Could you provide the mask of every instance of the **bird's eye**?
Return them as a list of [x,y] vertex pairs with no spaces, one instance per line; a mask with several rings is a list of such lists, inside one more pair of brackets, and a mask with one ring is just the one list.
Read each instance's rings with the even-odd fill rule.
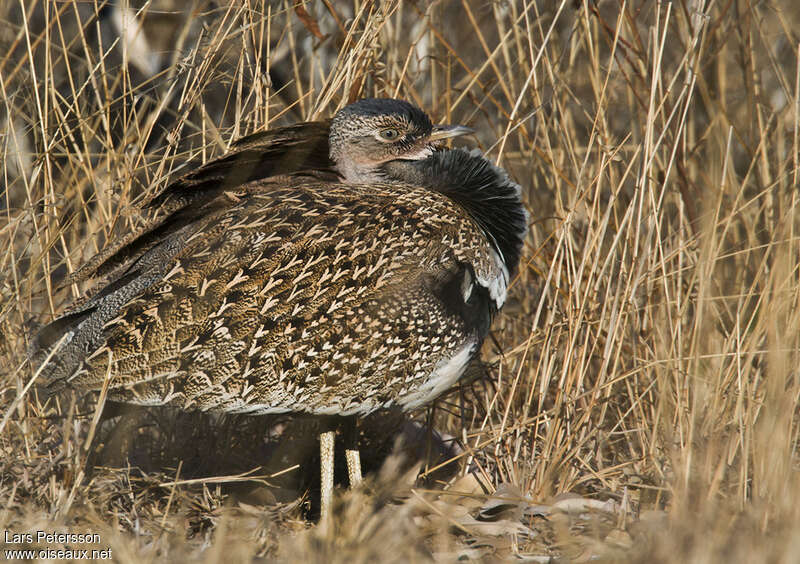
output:
[[379,135],[383,140],[392,141],[396,139],[400,136],[400,132],[396,129],[390,128],[380,130]]

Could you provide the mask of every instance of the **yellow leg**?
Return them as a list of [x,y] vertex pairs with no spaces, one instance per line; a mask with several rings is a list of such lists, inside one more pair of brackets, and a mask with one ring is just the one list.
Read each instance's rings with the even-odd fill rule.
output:
[[353,448],[345,451],[350,487],[353,488],[357,487],[362,481],[362,477],[360,459],[360,454],[358,448]]
[[334,480],[334,449],[335,431],[327,431],[320,434],[320,453],[321,475],[321,494],[320,523],[324,523],[330,514]]
[[358,446],[359,433],[358,430],[358,418],[351,416],[344,419],[345,439],[345,451],[350,487],[355,488],[361,483],[362,479],[360,452]]

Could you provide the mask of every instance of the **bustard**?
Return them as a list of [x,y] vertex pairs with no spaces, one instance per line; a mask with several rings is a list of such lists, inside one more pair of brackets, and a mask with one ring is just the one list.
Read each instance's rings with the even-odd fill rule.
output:
[[[147,227],[117,242],[78,270],[74,278],[104,279],[92,296],[43,328],[34,341],[33,362],[41,367],[40,379],[52,392],[67,386],[98,390],[107,382],[108,399],[144,405],[173,405],[186,409],[257,414],[289,412],[356,417],[390,406],[410,410],[426,404],[455,384],[487,335],[492,318],[505,301],[509,281],[517,267],[528,220],[517,185],[479,153],[439,148],[440,140],[472,131],[460,126],[433,126],[425,112],[402,100],[364,99],[343,108],[328,122],[309,122],[252,135],[235,144],[232,152],[176,180],[146,205],[159,211]],[[321,433],[321,516],[328,514],[333,483],[333,431]],[[351,448],[346,453],[351,484],[360,481],[358,450]]]

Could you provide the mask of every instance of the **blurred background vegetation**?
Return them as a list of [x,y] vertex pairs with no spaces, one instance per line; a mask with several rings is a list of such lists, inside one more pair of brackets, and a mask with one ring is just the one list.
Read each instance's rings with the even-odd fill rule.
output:
[[[651,562],[796,561],[800,548],[798,453],[800,251],[798,201],[800,145],[800,5],[793,0],[551,0],[335,1],[19,0],[0,3],[0,500],[0,528],[12,531],[49,530],[98,531],[120,561],[286,559],[368,561],[597,559]],[[63,279],[113,238],[147,221],[137,206],[188,167],[222,154],[235,138],[271,127],[327,117],[347,102],[369,96],[406,98],[424,108],[436,121],[469,125],[478,133],[465,144],[479,147],[520,182],[532,222],[520,273],[477,365],[463,384],[421,413],[374,415],[363,427],[367,486],[341,494],[331,528],[311,528],[308,499],[315,494],[313,421],[181,414],[163,410],[131,410],[100,422],[93,398],[79,395],[39,402],[26,356],[30,333],[87,290]]]

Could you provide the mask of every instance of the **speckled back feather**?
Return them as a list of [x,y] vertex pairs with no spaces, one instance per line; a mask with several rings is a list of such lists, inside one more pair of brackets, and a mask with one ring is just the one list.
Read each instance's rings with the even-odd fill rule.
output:
[[[253,412],[366,413],[392,403],[411,408],[425,403],[453,384],[485,335],[494,307],[486,291],[476,291],[463,302],[463,285],[472,278],[493,279],[504,276],[480,227],[446,196],[418,186],[399,184],[360,186],[326,183],[296,175],[248,184],[236,191],[237,201],[223,195],[203,213],[203,218],[176,231],[138,259],[136,278],[89,304],[92,311],[44,374],[54,387],[65,384],[98,389],[110,372],[109,398],[135,403],[176,405],[189,409]],[[486,320],[473,326],[465,315]],[[459,366],[444,370],[455,357]],[[453,294],[461,306],[451,306]]]

